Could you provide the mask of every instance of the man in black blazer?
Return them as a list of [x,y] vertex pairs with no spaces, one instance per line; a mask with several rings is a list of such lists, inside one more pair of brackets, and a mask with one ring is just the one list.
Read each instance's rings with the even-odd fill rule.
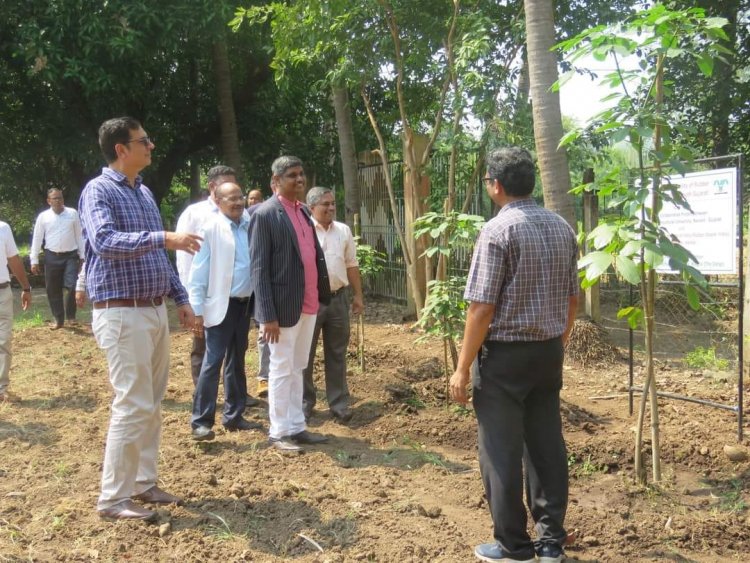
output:
[[270,424],[269,439],[272,446],[283,451],[300,451],[300,444],[313,444],[327,441],[326,437],[307,432],[303,409],[303,371],[307,364],[319,303],[329,304],[330,300],[330,288],[324,255],[319,244],[307,209],[297,199],[297,193],[304,189],[306,180],[302,162],[294,156],[281,156],[272,163],[273,182],[277,187],[275,195],[257,207],[251,218],[250,230],[251,274],[255,305],[255,317],[260,326],[260,332],[270,346],[269,391],[268,395]]

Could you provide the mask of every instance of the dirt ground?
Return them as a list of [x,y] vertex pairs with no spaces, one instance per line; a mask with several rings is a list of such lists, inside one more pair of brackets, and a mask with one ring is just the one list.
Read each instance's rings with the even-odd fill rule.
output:
[[[329,418],[322,395],[311,423],[313,430],[331,435],[330,443],[289,458],[268,448],[264,432],[226,433],[219,429],[215,442],[197,444],[191,440],[189,421],[192,386],[188,362],[189,334],[173,331],[170,383],[164,403],[160,485],[187,500],[185,506],[160,509],[158,524],[101,521],[95,511],[111,397],[104,357],[95,345],[89,325],[52,332],[43,326],[15,331],[11,389],[22,397],[21,404],[0,404],[0,561],[274,561],[325,562],[362,561],[471,561],[473,545],[491,540],[491,523],[478,471],[475,418],[472,411],[444,405],[443,348],[439,342],[415,342],[419,336],[400,320],[401,310],[393,305],[370,303],[366,328],[366,367],[360,372],[354,346],[350,349],[350,386],[354,400],[354,419],[345,427]],[[661,401],[664,482],[659,486],[637,487],[632,480],[634,419],[628,415],[626,362],[620,358],[603,367],[566,366],[563,411],[571,477],[571,498],[567,524],[578,538],[567,550],[570,561],[747,561],[750,548],[750,519],[746,509],[750,479],[749,462],[732,463],[722,449],[736,443],[736,414],[689,403]],[[681,365],[663,363],[658,374],[663,390],[731,403],[736,397],[732,375],[684,369]],[[246,414],[268,426],[264,405]],[[256,362],[253,350],[247,362]]]

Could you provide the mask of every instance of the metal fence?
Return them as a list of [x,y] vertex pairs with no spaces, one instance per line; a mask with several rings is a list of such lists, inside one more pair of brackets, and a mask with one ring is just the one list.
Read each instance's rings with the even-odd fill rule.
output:
[[[384,271],[378,274],[375,279],[366,281],[368,293],[402,303],[407,302],[407,290],[406,267],[400,242],[395,227],[382,165],[375,164],[359,166],[359,182],[361,190],[361,207],[360,214],[362,241],[386,255]],[[441,211],[444,197],[447,192],[448,164],[446,157],[439,155],[432,159],[429,170],[430,186],[430,205],[433,211]],[[393,161],[388,164],[393,184],[399,221],[405,229],[404,191],[403,187],[404,169],[402,161]],[[468,213],[482,216],[489,219],[493,211],[493,205],[483,188],[481,178],[477,180],[471,195]],[[471,249],[459,249],[451,257],[451,275],[467,275],[471,257]],[[465,183],[456,189],[458,206],[465,200],[467,187]]]
[[[700,293],[700,307],[696,310],[692,309],[688,302],[683,282],[665,276],[658,284],[655,293],[655,327],[654,354],[657,359],[682,368],[703,367],[724,372],[732,372],[737,370],[739,340],[738,325],[739,305],[738,298],[739,276],[714,276],[709,282],[708,288]],[[637,288],[619,280],[614,276],[607,276],[601,281],[600,294],[602,322],[614,344],[625,350],[629,348],[630,329],[626,320],[617,318],[617,311],[631,305],[640,306],[641,300]],[[644,332],[640,329],[632,331],[635,354],[644,349]]]

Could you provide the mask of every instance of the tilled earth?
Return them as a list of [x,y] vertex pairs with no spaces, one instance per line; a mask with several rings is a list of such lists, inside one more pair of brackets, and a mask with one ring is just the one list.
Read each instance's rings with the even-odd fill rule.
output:
[[[23,398],[21,404],[0,404],[0,561],[395,561],[471,561],[473,545],[491,539],[491,524],[478,471],[475,420],[472,411],[445,404],[442,343],[436,341],[416,342],[420,335],[400,320],[400,309],[386,304],[370,304],[366,329],[366,366],[360,371],[353,342],[350,352],[350,381],[355,416],[347,427],[334,423],[328,415],[322,393],[311,429],[331,435],[331,442],[290,458],[268,448],[263,432],[228,433],[218,430],[215,442],[197,444],[191,440],[189,422],[192,386],[189,370],[189,334],[173,331],[171,379],[164,404],[160,486],[185,498],[186,506],[161,508],[157,524],[101,521],[94,510],[111,399],[105,361],[86,325],[53,332],[44,327],[15,332],[12,389]],[[627,366],[621,358],[601,367],[566,366],[563,411],[571,477],[571,499],[567,524],[577,538],[566,550],[571,561],[747,561],[750,548],[750,519],[746,510],[750,464],[729,461],[723,446],[736,446],[736,416],[730,412],[682,402],[661,401],[664,482],[658,486],[638,487],[633,482],[634,418],[628,415]],[[732,375],[687,370],[676,364],[661,364],[658,375],[661,389],[731,404],[736,398]],[[246,414],[268,426],[264,405]],[[255,371],[253,350],[248,353],[249,373]]]

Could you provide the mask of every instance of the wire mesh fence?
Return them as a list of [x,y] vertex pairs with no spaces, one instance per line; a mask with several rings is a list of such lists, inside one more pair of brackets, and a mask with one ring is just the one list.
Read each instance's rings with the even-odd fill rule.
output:
[[[739,290],[739,277],[727,276],[710,280],[708,287],[700,292],[700,307],[695,311],[688,302],[683,282],[664,276],[658,284],[655,293],[655,329],[654,352],[655,357],[664,361],[676,362],[687,368],[710,368],[722,371],[733,371],[737,369],[739,339],[742,335],[738,325],[739,308],[741,297]],[[617,318],[617,311],[630,305],[641,306],[641,299],[637,288],[618,280],[615,276],[607,276],[601,281],[600,294],[602,325],[607,329],[613,344],[628,350],[630,329],[626,320]],[[634,330],[634,351],[638,353],[644,349],[644,332],[639,328]]]

